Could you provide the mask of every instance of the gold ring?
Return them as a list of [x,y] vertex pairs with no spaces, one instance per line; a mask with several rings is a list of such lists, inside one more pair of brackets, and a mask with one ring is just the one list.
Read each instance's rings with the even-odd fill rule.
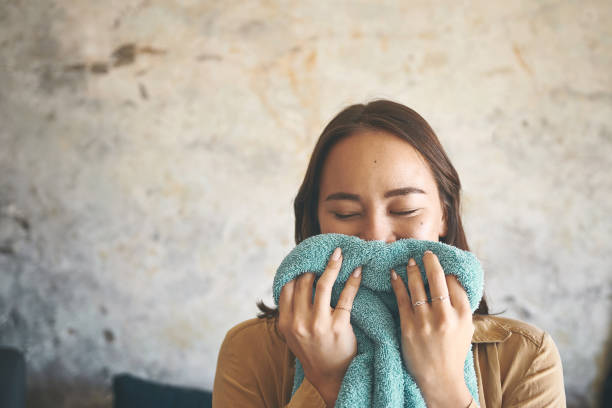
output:
[[414,306],[419,306],[427,303],[427,300],[419,300],[412,304]]

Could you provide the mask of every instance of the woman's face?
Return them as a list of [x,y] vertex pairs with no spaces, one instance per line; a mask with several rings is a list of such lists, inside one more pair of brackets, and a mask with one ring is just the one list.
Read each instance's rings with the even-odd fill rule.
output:
[[446,236],[446,223],[436,184],[428,165],[419,153],[406,141],[395,135],[380,130],[364,130],[340,140],[332,147],[324,163],[321,176],[318,206],[318,215],[321,233],[339,233],[356,236],[365,240],[380,240],[389,243],[404,238],[438,241],[440,236]]

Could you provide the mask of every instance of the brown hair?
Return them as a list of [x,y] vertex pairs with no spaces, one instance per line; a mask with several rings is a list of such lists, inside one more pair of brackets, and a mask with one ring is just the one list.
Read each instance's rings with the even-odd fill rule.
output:
[[[323,131],[315,146],[302,184],[294,201],[295,225],[295,240],[296,244],[310,237],[321,233],[317,213],[320,177],[324,162],[332,146],[340,140],[362,130],[382,130],[398,136],[410,143],[422,156],[429,165],[437,185],[444,210],[447,227],[447,234],[439,240],[463,250],[469,251],[460,215],[460,196],[461,184],[457,173],[434,132],[427,122],[415,111],[401,104],[386,100],[378,100],[365,104],[355,104],[346,108],[333,118]],[[258,318],[278,316],[278,309],[268,307],[260,300],[256,303],[260,311]],[[475,314],[489,314],[486,299],[484,295]]]

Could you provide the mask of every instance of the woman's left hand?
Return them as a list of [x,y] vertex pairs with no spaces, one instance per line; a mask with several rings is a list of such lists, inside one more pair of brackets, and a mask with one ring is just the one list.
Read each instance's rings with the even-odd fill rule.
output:
[[436,255],[429,250],[422,256],[429,284],[432,302],[428,303],[424,285],[418,265],[411,259],[407,268],[409,295],[403,282],[392,269],[391,274],[391,283],[397,299],[401,324],[401,341],[403,361],[408,371],[412,374],[420,389],[428,407],[467,407],[472,398],[464,380],[464,363],[469,350],[474,329],[469,301],[466,293],[454,276],[445,275]]

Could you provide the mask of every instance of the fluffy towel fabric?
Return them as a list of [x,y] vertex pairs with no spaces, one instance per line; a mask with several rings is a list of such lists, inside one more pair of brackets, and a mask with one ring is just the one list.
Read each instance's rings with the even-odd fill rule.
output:
[[[332,291],[331,306],[335,306],[346,281],[357,266],[362,265],[362,281],[351,310],[351,323],[357,339],[357,354],[350,364],[343,380],[336,403],[336,407],[426,407],[425,402],[412,376],[405,368],[401,357],[400,324],[396,301],[390,280],[390,270],[394,269],[406,283],[406,266],[410,258],[414,258],[422,273],[427,293],[430,298],[422,257],[426,250],[430,250],[436,254],[446,274],[454,274],[466,290],[473,313],[476,309],[483,294],[483,271],[478,259],[471,253],[440,242],[404,239],[388,244],[382,241],[366,241],[354,236],[339,234],[320,234],[304,240],[290,252],[282,262],[276,273],[273,284],[273,296],[277,306],[282,287],[288,282],[305,272],[314,272],[317,278],[322,274],[335,247],[342,247],[343,259],[342,267]],[[465,360],[464,373],[466,384],[474,398],[478,402],[478,388],[473,362],[473,356],[471,348]],[[296,359],[293,394],[303,381],[304,375],[300,362]]]

